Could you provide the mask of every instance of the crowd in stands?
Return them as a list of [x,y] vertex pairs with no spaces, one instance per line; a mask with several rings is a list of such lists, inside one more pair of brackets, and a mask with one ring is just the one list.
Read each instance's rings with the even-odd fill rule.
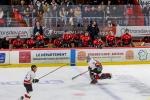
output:
[[[86,5],[77,4],[72,0],[32,0],[34,1],[26,0],[14,0],[13,5],[9,6],[0,6],[0,27],[33,27],[34,25],[32,36],[27,39],[22,39],[19,35],[14,39],[10,39],[7,37],[0,39],[0,48],[6,49],[11,48],[43,48],[47,47],[52,48],[63,48],[86,47],[93,47],[97,48],[110,47],[123,47],[125,46],[134,47],[134,41],[128,29],[120,37],[116,37],[115,34],[116,34],[115,27],[119,25],[124,26],[145,25],[149,25],[149,11],[150,7],[146,6],[141,9],[144,17],[136,12],[138,5],[133,5],[132,6],[133,2],[126,2],[122,0],[92,0],[86,3]],[[55,31],[59,30],[63,31],[63,34],[52,37],[46,37],[45,32],[43,27],[49,28]],[[138,41],[145,43],[149,43],[149,37],[144,37]],[[69,30],[75,31],[75,33],[71,33]],[[143,25],[141,19],[144,19]],[[127,5],[122,6],[126,3]],[[8,13],[3,13],[6,11]]]

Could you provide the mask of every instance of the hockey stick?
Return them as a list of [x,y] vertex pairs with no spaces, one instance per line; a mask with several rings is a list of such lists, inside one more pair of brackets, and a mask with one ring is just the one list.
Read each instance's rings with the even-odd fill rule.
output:
[[81,73],[73,77],[72,76],[72,80],[73,80],[78,77],[88,72],[88,70],[86,71]]
[[[61,66],[55,69],[44,75],[37,79],[41,79],[46,76],[52,73],[65,66],[64,64],[63,66]],[[68,64],[67,63],[67,65],[68,65]]]

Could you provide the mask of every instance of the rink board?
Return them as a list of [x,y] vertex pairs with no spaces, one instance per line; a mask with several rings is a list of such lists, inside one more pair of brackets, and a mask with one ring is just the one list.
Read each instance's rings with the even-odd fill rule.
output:
[[29,66],[32,64],[36,64],[42,67],[43,66],[77,66],[87,66],[86,60],[87,56],[89,56],[99,61],[103,64],[105,65],[124,64],[149,64],[150,62],[150,53],[149,55],[150,50],[149,48],[145,48],[139,47],[141,48],[113,48],[95,49],[91,48],[85,49],[63,49],[55,49],[57,48],[51,49],[23,49],[5,50],[1,50],[0,53],[0,66],[1,68],[4,64],[6,68],[7,67],[18,67],[16,66],[24,67]]

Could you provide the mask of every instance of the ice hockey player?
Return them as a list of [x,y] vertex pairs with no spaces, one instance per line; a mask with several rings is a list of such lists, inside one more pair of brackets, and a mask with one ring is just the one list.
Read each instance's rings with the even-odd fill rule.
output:
[[95,84],[99,81],[96,80],[101,79],[110,79],[111,78],[111,74],[109,73],[102,73],[102,70],[103,68],[100,62],[95,60],[92,58],[88,56],[87,59],[87,60],[89,67],[88,66],[89,73],[91,80],[91,84]]
[[36,65],[32,65],[31,67],[31,71],[28,72],[25,77],[24,82],[24,86],[26,90],[26,92],[23,97],[22,95],[21,98],[18,100],[30,100],[32,91],[33,91],[32,84],[32,83],[36,83],[39,82],[39,79],[35,79],[36,74],[35,74],[37,70],[37,66]]

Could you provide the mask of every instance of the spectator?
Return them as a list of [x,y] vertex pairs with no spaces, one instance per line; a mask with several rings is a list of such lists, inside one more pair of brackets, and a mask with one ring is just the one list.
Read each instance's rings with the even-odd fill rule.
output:
[[61,4],[62,5],[67,5],[65,6],[73,5],[73,3],[69,0],[63,0]]
[[63,35],[63,47],[71,47],[71,43],[70,42],[71,38],[71,34],[67,32],[66,31]]
[[62,7],[62,8],[59,12],[60,18],[61,16],[61,21],[64,22],[65,26],[67,23],[67,15],[68,13],[66,9],[64,8],[66,7]]
[[27,48],[34,48],[35,46],[35,41],[32,35],[31,38],[29,38],[26,42]]
[[5,22],[3,18],[4,16],[4,12],[2,8],[0,6],[0,26],[4,26]]
[[36,48],[43,48],[45,44],[44,41],[44,36],[40,34],[38,34],[36,38]]
[[23,15],[24,11],[26,7],[25,5],[25,1],[23,0],[21,0],[20,3],[19,10],[22,15]]
[[91,47],[92,46],[91,43],[91,38],[88,32],[85,32],[85,34],[80,36],[82,47]]
[[2,39],[0,37],[0,50],[2,47]]
[[43,29],[39,22],[37,21],[35,24],[33,32],[33,37],[36,38],[36,36],[40,34],[43,35]]
[[57,4],[58,5],[56,1],[54,0],[52,0],[51,4],[53,8],[56,8]]
[[93,43],[94,47],[98,48],[102,48],[104,45],[104,43],[101,38],[98,38],[94,40]]
[[150,11],[149,13],[150,9],[150,5],[148,5],[143,8],[144,20],[145,25],[148,26],[150,25],[150,17],[149,19]]
[[18,35],[17,37],[13,42],[13,48],[19,49],[17,48],[23,48],[23,42],[24,44],[23,39],[22,41]]
[[9,38],[8,37],[4,37],[1,42],[2,48],[5,49],[9,49]]
[[82,20],[81,9],[80,7],[76,7],[74,13],[75,18],[76,16],[77,22],[77,26],[80,27],[81,27],[83,23],[82,24]]
[[74,16],[74,9],[71,8],[68,13],[68,16],[66,17],[69,17],[69,24],[73,26],[74,24],[73,18]]
[[62,39],[60,38],[56,38],[55,40],[54,38],[53,44],[55,48],[59,48],[62,47]]
[[129,35],[129,30],[127,29],[126,28],[125,32],[121,37],[122,42],[122,46],[133,46],[132,37],[130,33]]
[[107,34],[109,35],[106,35],[106,46],[111,47],[117,46],[116,45],[116,38],[114,34],[115,33],[111,31]]
[[98,37],[99,29],[97,24],[96,21],[91,21],[91,24],[88,26],[87,31],[88,31],[90,36],[92,40],[92,41]]
[[24,19],[27,25],[28,28],[30,25],[30,8],[28,6],[24,11]]

